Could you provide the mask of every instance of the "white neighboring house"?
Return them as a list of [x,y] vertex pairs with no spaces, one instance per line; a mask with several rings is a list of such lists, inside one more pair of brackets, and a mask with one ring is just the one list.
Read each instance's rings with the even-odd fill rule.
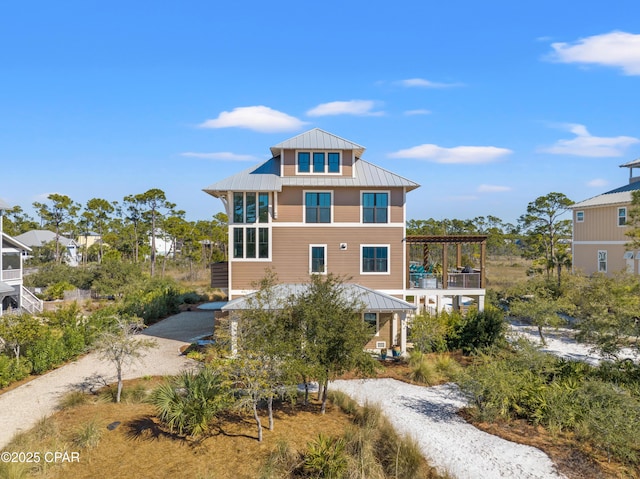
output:
[[6,234],[2,230],[2,222],[4,211],[9,207],[0,199],[0,300],[1,304],[0,311],[0,316],[12,310],[24,310],[31,313],[42,312],[44,303],[23,286],[23,256],[32,250],[29,247],[16,239]]
[[[174,258],[176,252],[175,248],[174,239],[168,234],[160,230],[157,230],[155,236],[155,250],[156,256],[163,256],[169,258]],[[150,235],[148,242],[149,246],[152,247],[152,239]]]
[[[47,230],[32,230],[15,237],[16,239],[29,247],[40,247],[50,242],[55,241],[56,237],[54,232]],[[78,243],[74,240],[61,235],[58,238],[61,249],[62,258],[67,265],[72,266],[78,266],[80,260],[79,247]]]

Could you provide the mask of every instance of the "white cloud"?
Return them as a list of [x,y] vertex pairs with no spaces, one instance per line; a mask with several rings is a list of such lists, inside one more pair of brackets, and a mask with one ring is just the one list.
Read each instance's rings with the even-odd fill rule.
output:
[[560,42],[550,44],[554,51],[550,56],[550,60],[565,63],[571,63],[594,64],[620,68],[628,75],[640,75],[640,35],[617,31],[614,32],[582,38],[572,44]]
[[461,146],[450,148],[446,148],[431,144],[423,144],[411,148],[400,150],[389,155],[392,158],[404,158],[421,159],[446,164],[483,164],[497,161],[508,154],[512,153],[512,150],[490,146]]
[[207,153],[189,152],[185,152],[180,154],[181,156],[188,157],[196,158],[217,160],[228,161],[255,161],[259,159],[255,156],[249,155],[243,155],[237,154],[230,152],[217,152]]
[[426,115],[431,114],[431,111],[430,110],[422,109],[416,109],[414,110],[409,110],[404,112],[404,115],[410,116],[417,115]]
[[218,118],[207,120],[198,126],[204,128],[228,128],[233,127],[244,128],[264,133],[291,131],[300,129],[306,123],[301,120],[265,106],[251,106],[247,107],[239,107],[230,112],[224,111],[219,114]]
[[461,83],[449,83],[435,82],[428,80],[420,78],[412,78],[398,81],[397,83],[402,86],[412,88],[410,87],[427,88],[444,88],[459,87],[464,85]]
[[379,116],[383,115],[383,112],[375,112],[371,110],[375,107],[375,102],[370,100],[351,100],[349,101],[335,101],[321,104],[307,111],[306,114],[313,117],[323,116],[340,115],[373,116]]
[[578,124],[565,124],[559,126],[567,130],[576,135],[576,137],[571,139],[563,139],[559,140],[552,146],[539,149],[538,151],[554,154],[579,156],[588,157],[618,157],[623,156],[626,148],[631,145],[640,143],[639,138],[625,136],[609,137],[600,137],[592,136],[584,125]]
[[510,191],[513,189],[512,188],[508,186],[490,185],[486,184],[482,184],[477,187],[477,192],[482,193],[486,193],[505,192]]
[[604,179],[597,178],[587,182],[586,185],[589,187],[598,187],[598,188],[607,186],[609,183],[608,181]]

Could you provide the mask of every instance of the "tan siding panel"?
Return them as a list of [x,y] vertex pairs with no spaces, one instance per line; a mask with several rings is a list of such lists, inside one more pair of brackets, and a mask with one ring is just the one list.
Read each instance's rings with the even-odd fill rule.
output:
[[[598,264],[598,258],[597,254],[599,250],[607,250],[607,273],[611,274],[622,271],[626,271],[627,265],[624,254],[628,249],[623,245],[581,245],[574,245],[573,257],[574,271],[589,275],[597,272]],[[634,272],[638,272],[638,264],[639,260],[634,260]],[[637,252],[638,251],[634,251],[634,259]]]
[[[624,234],[629,228],[617,226],[618,216],[618,208],[629,205],[615,205],[609,206],[586,208],[574,211],[574,241],[627,241],[628,237]],[[576,211],[584,211],[584,222],[576,222],[575,218]]]
[[283,176],[296,176],[296,165],[295,150],[283,150],[283,157],[282,161],[283,167]]
[[[372,227],[335,228],[329,227],[273,227],[272,232],[272,262],[234,262],[232,272],[233,289],[251,289],[251,283],[263,277],[265,267],[272,267],[277,274],[280,282],[306,282],[309,278],[309,244],[327,244],[327,266],[329,272],[347,278],[351,281],[375,289],[403,289],[403,229],[391,227],[380,228]],[[390,244],[390,274],[360,274],[360,266],[361,244]],[[340,243],[347,243],[347,250],[340,250]]]

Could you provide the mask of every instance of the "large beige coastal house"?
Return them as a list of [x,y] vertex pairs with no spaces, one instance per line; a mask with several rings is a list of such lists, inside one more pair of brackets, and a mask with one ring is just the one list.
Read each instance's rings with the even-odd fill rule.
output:
[[625,271],[636,274],[640,273],[640,251],[630,250],[626,246],[630,238],[624,234],[628,231],[627,218],[632,199],[632,192],[640,189],[640,177],[633,175],[633,168],[640,168],[640,158],[619,166],[629,169],[629,183],[622,186],[577,203],[572,206],[573,214],[573,238],[572,243],[573,271],[591,274],[597,272],[611,274],[616,272]]
[[373,349],[387,348],[396,345],[406,349],[407,322],[416,309],[428,307],[442,310],[446,297],[458,305],[461,297],[474,298],[481,310],[484,304],[484,272],[459,274],[446,268],[440,279],[417,276],[410,269],[409,252],[411,244],[427,251],[436,244],[480,243],[484,254],[484,237],[406,237],[406,194],[419,187],[417,183],[379,167],[362,159],[365,147],[319,129],[313,129],[271,147],[272,158],[261,164],[209,185],[204,191],[222,201],[229,218],[229,261],[212,266],[212,286],[227,289],[230,302],[222,309],[232,312],[243,307],[242,297],[255,291],[255,285],[269,267],[275,271],[279,281],[292,290],[308,282],[310,275],[331,273],[348,279],[350,291],[356,291],[365,304],[364,320],[375,326],[375,336],[367,347]]

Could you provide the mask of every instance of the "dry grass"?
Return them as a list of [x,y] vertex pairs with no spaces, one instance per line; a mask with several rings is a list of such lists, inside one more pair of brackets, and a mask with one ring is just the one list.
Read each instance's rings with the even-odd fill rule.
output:
[[[319,403],[312,403],[308,407],[281,405],[276,411],[275,431],[264,430],[264,442],[258,443],[255,424],[249,417],[230,415],[217,425],[211,436],[199,441],[186,440],[167,433],[157,422],[152,405],[141,403],[107,404],[96,398],[87,403],[68,408],[57,413],[51,419],[46,428],[56,432],[51,437],[33,433],[22,435],[15,444],[8,446],[6,450],[24,451],[29,450],[63,450],[80,452],[80,463],[50,466],[34,472],[33,477],[74,479],[104,477],[106,472],[111,477],[162,478],[257,478],[261,468],[278,444],[285,441],[294,449],[301,450],[320,433],[330,436],[340,436],[351,423],[350,418],[336,407],[329,406],[326,414],[321,416]],[[92,447],[80,447],[77,436],[90,424],[100,430],[99,441],[91,441]],[[119,426],[110,431],[106,426],[120,421]],[[130,389],[135,385],[130,382],[124,386]]]
[[487,287],[496,290],[506,289],[516,284],[527,280],[527,270],[531,267],[532,262],[523,258],[522,257],[499,257],[487,259],[486,266],[486,271]]

